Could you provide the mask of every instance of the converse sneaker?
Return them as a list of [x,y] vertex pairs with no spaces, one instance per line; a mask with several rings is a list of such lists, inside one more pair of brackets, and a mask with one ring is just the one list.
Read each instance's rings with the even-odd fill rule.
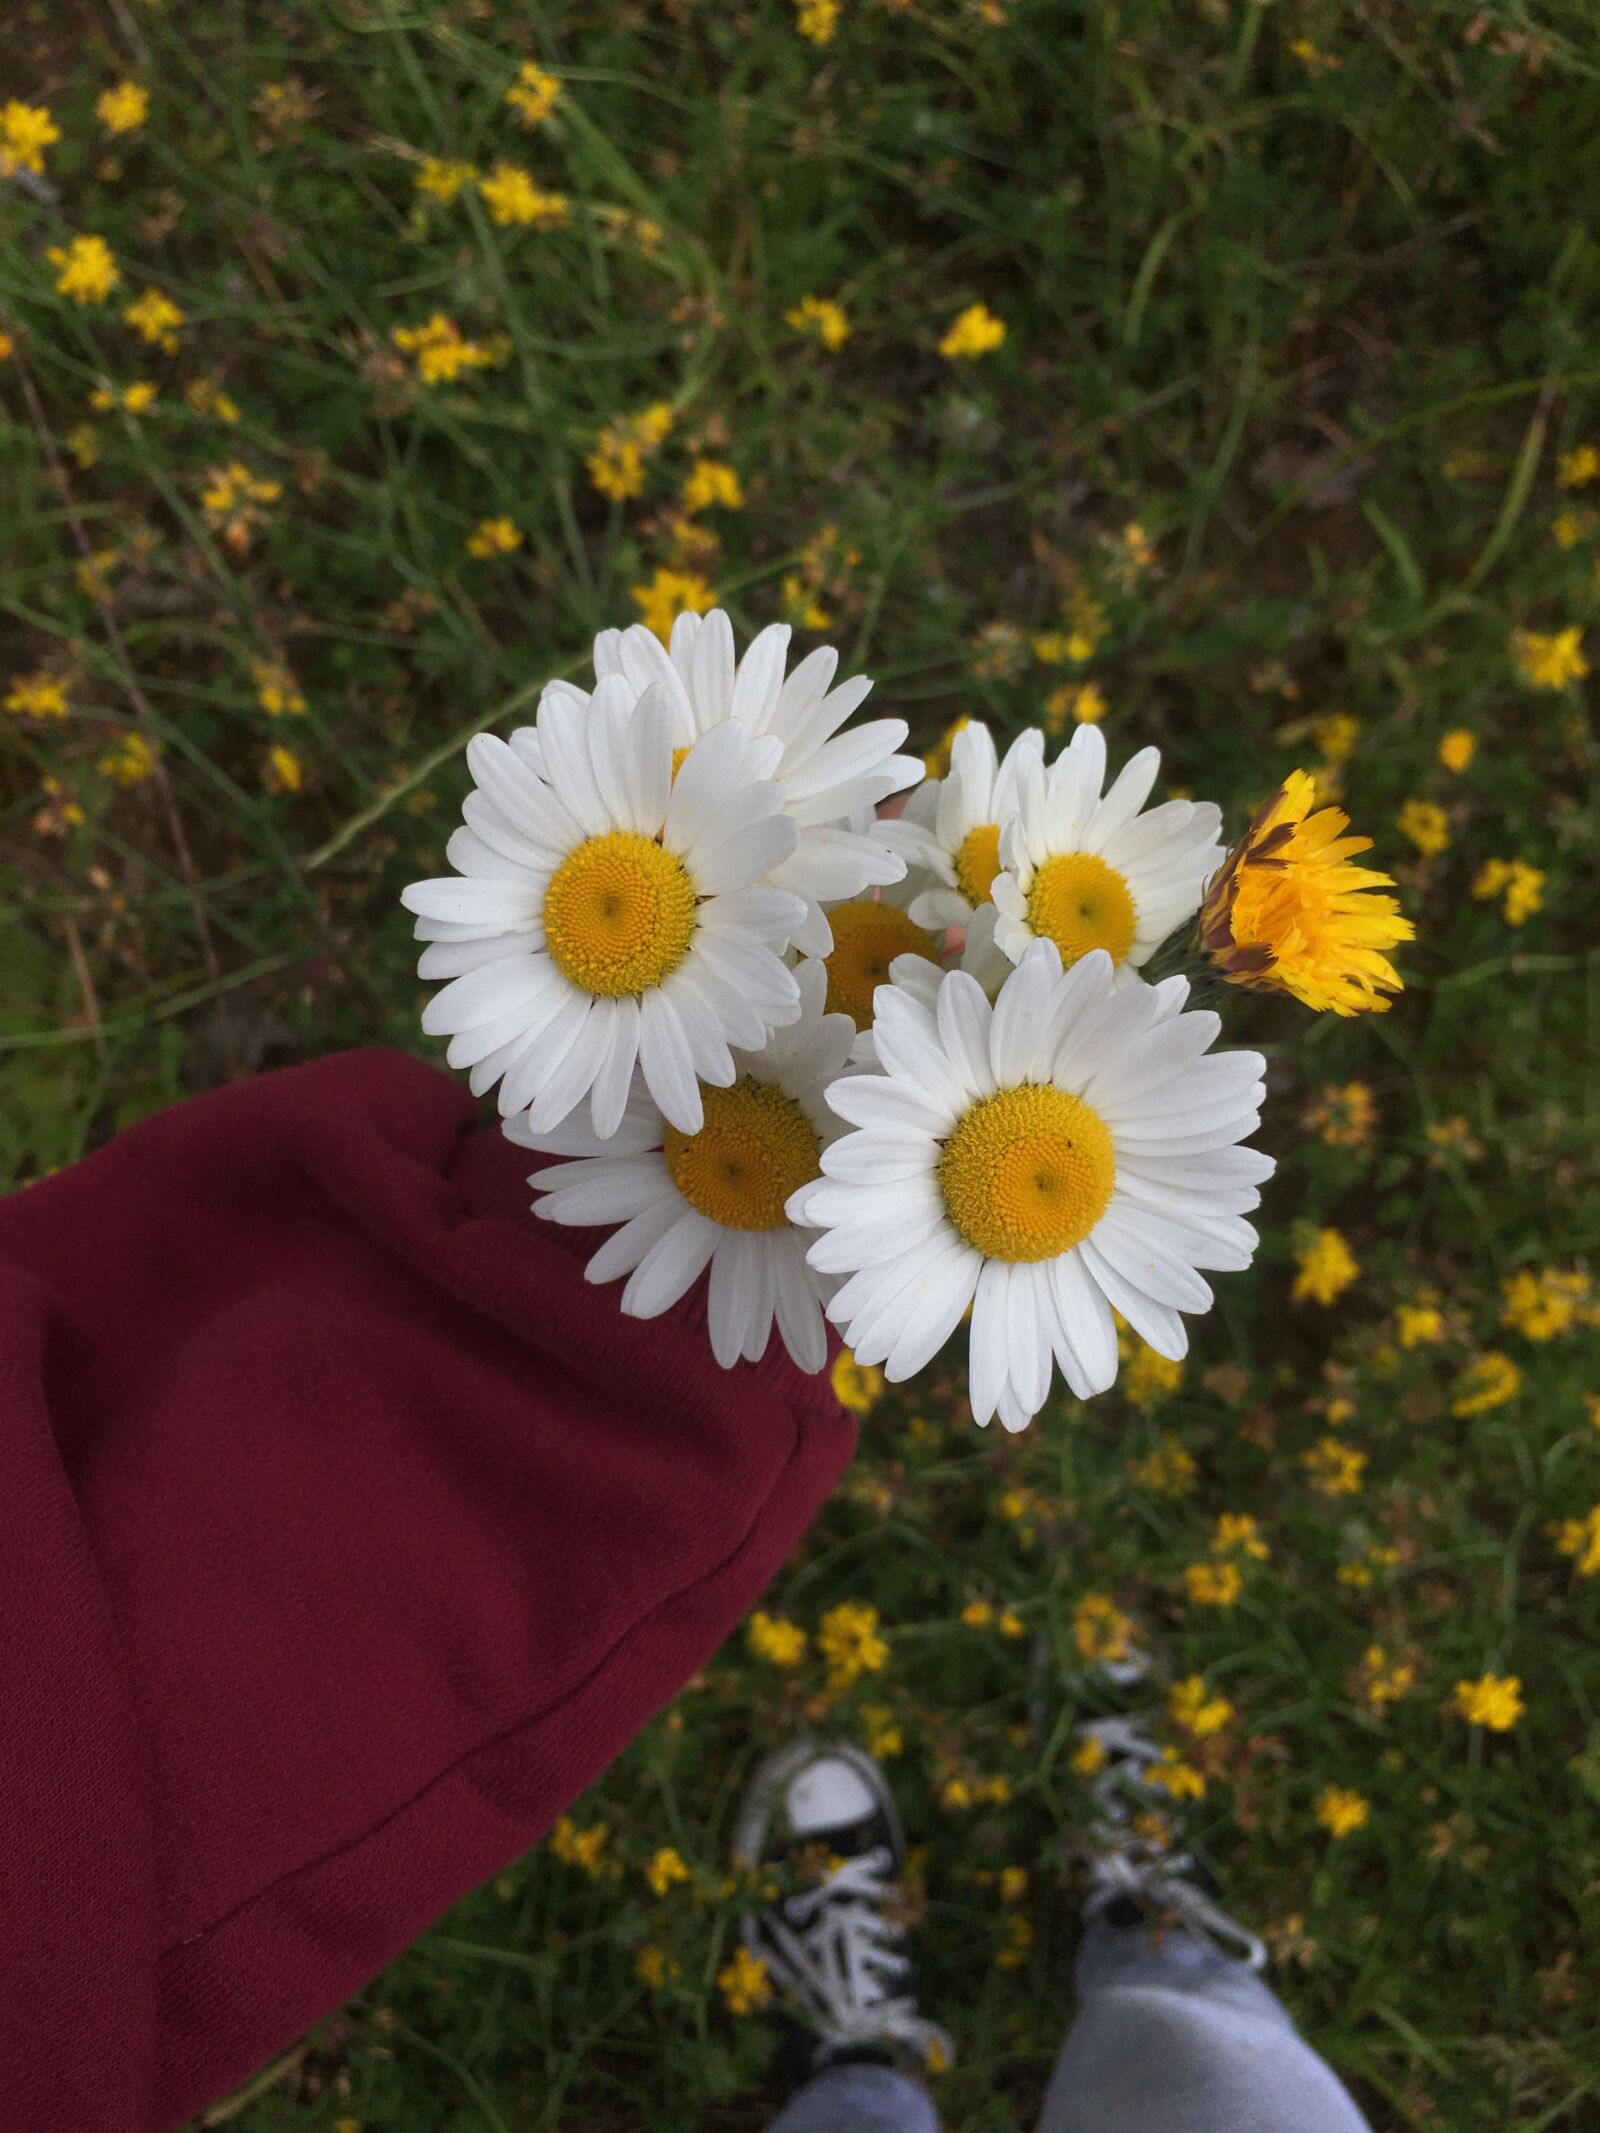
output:
[[906,1849],[891,1794],[879,1764],[852,1744],[801,1738],[769,1755],[756,1772],[736,1825],[734,1850],[740,1865],[786,1864],[811,1851],[828,1862],[820,1880],[745,1916],[742,1936],[752,1953],[765,1959],[770,1978],[812,2040],[811,2069],[845,2060],[910,2058],[919,2066],[954,2062],[949,2035],[918,2013],[905,1923],[897,1899]]

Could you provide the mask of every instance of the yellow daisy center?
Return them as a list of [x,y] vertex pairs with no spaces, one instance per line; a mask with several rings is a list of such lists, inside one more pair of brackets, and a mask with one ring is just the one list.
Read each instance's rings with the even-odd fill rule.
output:
[[785,1204],[791,1193],[820,1175],[818,1137],[798,1101],[774,1087],[744,1077],[729,1088],[701,1087],[705,1121],[698,1133],[688,1134],[667,1126],[662,1142],[668,1171],[678,1191],[691,1207],[723,1227],[743,1231],[769,1231],[785,1226]]
[[991,823],[977,826],[968,833],[954,856],[954,869],[958,886],[965,897],[975,907],[990,900],[993,881],[1000,868],[999,851],[999,824]]
[[1096,855],[1080,852],[1054,856],[1040,864],[1028,892],[1027,915],[1033,932],[1054,942],[1066,967],[1095,948],[1106,949],[1115,964],[1123,961],[1133,942],[1137,921],[1136,906],[1125,877]]
[[826,1012],[850,1014],[858,1030],[870,1029],[873,1018],[873,996],[877,987],[889,982],[889,965],[896,956],[910,952],[938,962],[938,946],[932,935],[912,921],[905,911],[894,905],[866,899],[837,905],[827,913],[836,945],[826,960],[827,981]]
[[543,914],[547,949],[563,975],[579,990],[606,997],[636,994],[658,985],[678,967],[688,950],[695,927],[696,891],[684,864],[655,841],[633,831],[614,831],[590,838],[570,852],[552,876],[546,894]]
[[1025,1084],[981,1100],[964,1115],[946,1141],[937,1176],[951,1221],[964,1240],[990,1258],[1011,1262],[1034,1262],[1056,1257],[1087,1238],[1106,1211],[1116,1179],[1112,1134],[1098,1114],[1079,1098],[1049,1085]]

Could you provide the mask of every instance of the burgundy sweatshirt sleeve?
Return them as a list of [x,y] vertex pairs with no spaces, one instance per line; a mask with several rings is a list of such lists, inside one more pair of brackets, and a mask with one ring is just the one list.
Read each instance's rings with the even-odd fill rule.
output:
[[449,1904],[528,1846],[707,1658],[770,1579],[849,1459],[854,1431],[824,1381],[800,1375],[779,1350],[726,1374],[711,1359],[700,1296],[643,1325],[582,1276],[592,1237],[537,1223],[528,1212],[530,1157],[477,1126],[476,1108],[453,1080],[404,1054],[360,1051],[234,1085],[147,1120],[74,1167],[0,1203],[0,1859],[0,2125],[40,2133],[164,2133],[214,2100],[364,1983]]

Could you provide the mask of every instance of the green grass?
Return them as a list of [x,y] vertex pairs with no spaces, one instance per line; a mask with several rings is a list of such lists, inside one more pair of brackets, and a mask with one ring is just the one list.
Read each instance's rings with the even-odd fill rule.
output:
[[[926,1885],[925,1998],[962,2050],[940,2093],[961,2133],[1029,2126],[1063,2025],[1086,1806],[1060,1683],[1082,1595],[1111,1594],[1176,1673],[1203,1672],[1237,1715],[1192,1754],[1209,1781],[1196,1817],[1234,1908],[1273,1936],[1293,2011],[1386,2129],[1581,2128],[1600,2110],[1593,1970],[1600,1878],[1597,1600],[1550,1532],[1600,1500],[1590,1323],[1535,1342],[1500,1319],[1513,1272],[1580,1265],[1599,1243],[1593,685],[1535,692],[1517,676],[1512,629],[1596,631],[1599,487],[1559,489],[1559,455],[1600,436],[1600,252],[1585,215],[1600,180],[1600,36],[1589,0],[1098,0],[846,2],[832,43],[807,42],[789,4],[549,5],[493,0],[103,7],[94,40],[21,0],[7,16],[9,94],[52,107],[47,197],[1,183],[0,697],[38,671],[61,680],[67,718],[0,717],[0,1172],[26,1179],[224,1074],[375,1040],[421,1046],[403,881],[438,869],[473,730],[511,725],[662,567],[700,572],[746,630],[783,614],[832,639],[928,746],[962,713],[1019,728],[1054,691],[1094,683],[1114,756],[1155,740],[1172,783],[1223,801],[1233,826],[1289,767],[1320,761],[1333,713],[1358,721],[1341,786],[1419,924],[1393,1013],[1351,1026],[1235,999],[1232,1025],[1272,1053],[1271,1184],[1256,1273],[1226,1280],[1181,1384],[1151,1403],[1057,1404],[1019,1441],[972,1430],[954,1376],[878,1402],[856,1469],[766,1603],[807,1627],[844,1598],[879,1610],[890,1661],[835,1703],[832,1723],[900,1726],[896,1774]],[[777,2092],[769,2027],[729,2015],[715,1982],[737,1930],[723,1857],[743,1774],[765,1741],[830,1705],[816,1652],[784,1676],[734,1642],[574,1811],[621,1869],[594,1879],[541,1849],[458,1908],[229,2122],[247,2132],[756,2128]],[[571,203],[563,229],[497,229],[474,192],[430,205],[413,188],[421,155],[517,160]],[[675,420],[631,500],[608,502],[584,468],[604,424],[665,400]],[[1227,1610],[1191,1605],[1183,1584],[1223,1512],[1253,1515],[1270,1550]],[[1297,1224],[1337,1225],[1362,1272],[1332,1309],[1289,1300]],[[426,387],[391,336],[442,310],[496,362]],[[67,303],[44,252],[80,230],[107,238],[124,280],[107,305]],[[1473,1730],[1449,1709],[1457,1680],[1517,1673],[1528,1713],[1507,1736]],[[1471,891],[1486,860],[1517,857],[1545,871],[1543,908],[1517,928]],[[234,545],[201,494],[231,460],[282,489]],[[1377,1118],[1361,1146],[1328,1145],[1309,1116],[1325,1085],[1368,1084]],[[1327,1402],[1368,1463],[1353,1494],[1320,1494],[1301,1456],[1328,1432]],[[1478,1416],[1452,1412],[1457,1374],[1491,1348],[1521,1367],[1517,1397]],[[678,521],[677,494],[697,458],[735,466],[745,503]],[[529,134],[501,99],[524,56],[561,77],[556,111]],[[936,353],[956,313],[980,300],[1006,323],[1004,346],[965,364]],[[154,284],[186,313],[174,355],[139,344],[121,308]],[[1371,1643],[1416,1666],[1410,1694],[1374,1713],[1353,1681]],[[152,86],[149,124],[110,142],[92,106],[128,74]],[[832,354],[785,324],[807,293],[844,304],[851,337]],[[1445,807],[1449,848],[1424,860],[1395,826],[1407,799]],[[1330,1782],[1368,1799],[1368,1826],[1334,1842],[1311,1811]],[[163,773],[123,787],[97,766],[133,733],[158,749]],[[1443,1340],[1400,1349],[1396,1305],[1438,1296]],[[1194,1463],[1183,1495],[1133,1473],[1170,1436]],[[658,1903],[638,1868],[668,1842],[695,1876]],[[253,661],[292,672],[306,711],[269,717]],[[468,533],[507,513],[525,538],[509,557],[472,559]],[[1033,648],[1089,614],[1092,657],[1051,666]],[[94,390],[159,383],[146,413],[92,412]],[[1021,1636],[961,1622],[975,1596],[1018,1610]],[[959,1776],[1006,1780],[1001,1803],[946,1805]],[[679,1967],[656,1992],[634,1975],[647,1938]],[[236,403],[232,425],[185,402],[200,378]],[[1453,728],[1479,741],[1461,776],[1435,759]],[[107,562],[103,603],[84,589],[79,538]],[[1010,1908],[992,1879],[1006,1865],[1031,1874]]]

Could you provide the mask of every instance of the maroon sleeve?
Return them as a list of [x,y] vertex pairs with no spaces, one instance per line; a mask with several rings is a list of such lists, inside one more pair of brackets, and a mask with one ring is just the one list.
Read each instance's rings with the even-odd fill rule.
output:
[[853,1429],[828,1389],[777,1354],[725,1374],[711,1360],[699,1296],[646,1325],[582,1278],[590,1237],[539,1224],[527,1213],[529,1156],[477,1127],[475,1106],[450,1078],[397,1052],[350,1053],[217,1091],[142,1123],[75,1167],[0,1204],[0,2126],[35,2133],[163,2133],[212,2101],[362,1984],[450,1903],[527,1846],[712,1652],[773,1574],[850,1457]]

